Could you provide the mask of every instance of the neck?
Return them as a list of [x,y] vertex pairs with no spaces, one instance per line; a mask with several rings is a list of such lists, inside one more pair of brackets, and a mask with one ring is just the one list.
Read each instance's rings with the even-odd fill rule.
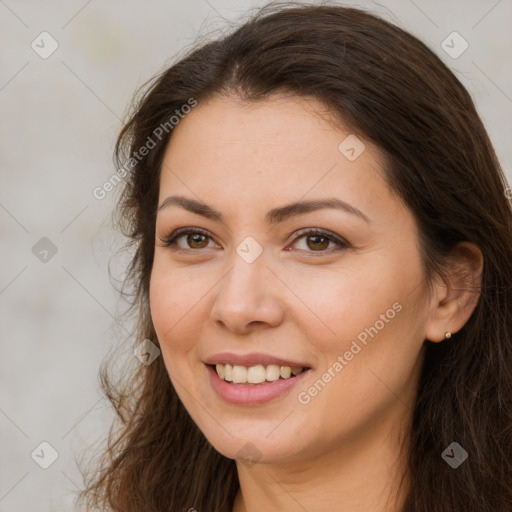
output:
[[323,453],[306,454],[300,461],[250,465],[237,461],[240,488],[234,503],[233,512],[257,512],[263,510],[279,510],[283,512],[295,512],[299,510],[330,512],[394,512],[401,510],[410,484],[406,468],[410,415],[400,425],[390,417],[381,421],[377,428],[373,422],[371,431],[359,432],[350,439],[344,439],[334,450],[332,445]]

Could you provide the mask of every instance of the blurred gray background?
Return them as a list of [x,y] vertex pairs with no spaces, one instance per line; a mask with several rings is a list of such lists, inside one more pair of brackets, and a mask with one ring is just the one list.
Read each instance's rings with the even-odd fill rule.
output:
[[[116,191],[110,191],[100,200],[92,193],[113,175],[112,146],[135,89],[165,66],[199,35],[227,25],[249,10],[265,3],[229,0],[146,1],[94,0],[45,0],[0,0],[2,44],[0,48],[1,176],[0,199],[0,322],[1,344],[0,367],[0,512],[74,511],[74,492],[83,485],[75,459],[93,442],[105,434],[111,415],[98,389],[98,367],[104,356],[127,332],[113,320],[120,305],[108,275],[109,260],[121,241],[108,225]],[[338,2],[365,7],[408,30],[424,41],[444,60],[468,88],[474,98],[510,182],[512,174],[511,118],[512,110],[512,0],[382,0],[378,2]]]

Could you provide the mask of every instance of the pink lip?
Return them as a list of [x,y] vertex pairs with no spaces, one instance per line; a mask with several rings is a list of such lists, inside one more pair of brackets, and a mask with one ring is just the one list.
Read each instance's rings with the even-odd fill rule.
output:
[[280,366],[284,366],[306,368],[311,368],[308,364],[301,362],[287,360],[261,353],[252,353],[241,355],[226,352],[213,355],[205,360],[205,364],[211,365],[220,364],[227,364],[244,366],[249,367],[251,366],[262,365],[266,366],[271,364],[275,364]]
[[[244,384],[232,384],[220,378],[214,368],[210,366],[206,366],[209,376],[211,384],[216,393],[224,400],[235,405],[256,405],[265,403],[284,394],[300,382],[309,374],[311,370],[305,370],[296,376],[288,379],[281,379],[256,385]],[[291,366],[287,363],[286,366]]]

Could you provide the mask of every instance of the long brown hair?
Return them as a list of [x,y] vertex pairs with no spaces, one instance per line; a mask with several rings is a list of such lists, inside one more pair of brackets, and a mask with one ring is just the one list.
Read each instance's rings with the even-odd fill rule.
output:
[[[484,257],[481,292],[476,308],[464,327],[448,342],[428,344],[413,416],[408,467],[412,483],[403,511],[423,512],[474,511],[484,512],[512,510],[512,213],[505,191],[508,185],[471,97],[448,67],[418,39],[392,24],[363,10],[339,6],[285,3],[268,5],[230,33],[193,49],[146,86],[116,144],[116,163],[127,175],[117,211],[118,227],[128,236],[134,253],[125,282],[137,321],[133,339],[134,346],[147,338],[158,344],[149,313],[148,292],[153,259],[156,210],[162,159],[172,128],[156,138],[155,131],[192,100],[200,103],[216,95],[232,95],[248,102],[263,100],[278,91],[319,99],[353,131],[379,146],[385,159],[385,178],[392,189],[412,212],[419,226],[421,254],[427,280],[445,270],[446,257],[459,241],[476,243]],[[79,498],[91,509],[121,512],[158,512],[169,511],[230,512],[239,485],[235,462],[217,453],[194,423],[177,396],[160,356],[149,366],[138,364],[113,381],[107,362],[101,368],[102,385],[117,414],[100,461]],[[442,459],[442,452],[455,440],[470,454],[467,460],[455,470]],[[143,158],[137,152],[150,138],[155,144]]]

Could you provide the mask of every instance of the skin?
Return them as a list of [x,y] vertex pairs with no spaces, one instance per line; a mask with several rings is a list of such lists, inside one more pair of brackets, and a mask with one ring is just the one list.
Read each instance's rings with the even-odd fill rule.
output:
[[[179,195],[207,203],[222,213],[225,222],[214,221],[173,204],[158,211],[154,260],[150,285],[150,310],[168,374],[187,411],[218,452],[236,460],[241,485],[232,511],[372,511],[397,510],[409,485],[406,473],[401,492],[397,486],[405,470],[406,443],[426,341],[438,342],[463,327],[478,300],[458,280],[460,274],[437,279],[429,294],[420,263],[417,226],[413,215],[389,189],[382,177],[383,163],[376,147],[359,136],[366,148],[356,160],[350,162],[337,148],[351,130],[333,123],[325,107],[318,100],[277,95],[265,101],[248,104],[234,97],[218,97],[200,104],[175,127],[164,157],[160,184],[159,205],[170,195]],[[291,391],[270,402],[256,406],[226,404],[212,389],[203,361],[210,355],[226,351],[242,354],[260,352],[307,363],[314,370]],[[363,330],[372,326],[397,303],[402,307],[362,348],[307,404],[299,403],[298,394],[307,391],[345,353]],[[270,209],[300,200],[320,199],[335,196],[362,211],[369,221],[342,210],[323,209],[295,216],[269,226],[264,217]],[[465,269],[476,283],[483,263],[479,250],[465,243],[453,258],[453,268]],[[204,228],[211,238],[181,236],[176,243],[181,252],[163,245],[167,236],[180,227]],[[254,238],[264,250],[254,262],[248,264],[235,250],[248,235]],[[348,241],[346,247],[296,233],[303,228],[322,228]],[[242,460],[238,452],[250,441],[256,464]]]

